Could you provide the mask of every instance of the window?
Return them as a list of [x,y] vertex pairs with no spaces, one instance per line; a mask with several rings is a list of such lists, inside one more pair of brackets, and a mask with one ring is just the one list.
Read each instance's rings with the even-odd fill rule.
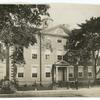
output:
[[79,66],[78,69],[78,77],[81,78],[83,77],[83,66]]
[[72,78],[73,77],[73,73],[69,73],[69,77]]
[[88,77],[92,77],[92,67],[90,65],[88,68]]
[[69,70],[69,78],[73,78],[74,76],[74,67],[70,67]]
[[92,76],[92,72],[88,72],[88,76],[91,77]]
[[37,77],[37,73],[32,73],[32,77]]
[[48,49],[46,49],[45,52],[45,59],[47,59],[45,60],[50,59],[50,55],[51,51]]
[[58,55],[57,58],[58,60],[62,60],[62,55]]
[[32,54],[32,59],[37,59],[37,54]]
[[45,73],[46,77],[50,77],[51,68],[50,67],[46,67],[45,69]]
[[18,77],[24,77],[24,73],[18,73]]
[[32,77],[37,77],[37,68],[36,67],[32,67]]
[[57,42],[60,43],[63,41],[59,39],[58,38]]
[[78,73],[79,77],[82,77],[82,72],[80,72]]
[[46,77],[50,77],[50,72],[46,72]]
[[17,68],[18,76],[20,78],[24,77],[24,68],[25,67],[21,66]]
[[48,54],[46,54],[45,57],[46,60],[50,58],[50,55]]

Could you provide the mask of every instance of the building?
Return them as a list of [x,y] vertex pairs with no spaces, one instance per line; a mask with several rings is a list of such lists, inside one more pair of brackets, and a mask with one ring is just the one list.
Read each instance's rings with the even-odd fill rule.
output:
[[[24,55],[26,63],[24,66],[18,66],[17,73],[17,77],[19,84],[34,84],[35,81],[38,85],[39,83],[46,84],[51,84],[52,82],[52,72],[51,74],[52,69],[52,65],[58,61],[61,61],[63,58],[63,56],[66,52],[64,48],[64,46],[66,43],[66,36],[67,38],[68,34],[66,34],[62,27],[62,25],[58,25],[58,26],[48,29],[42,32],[41,37],[41,41],[40,40],[40,36],[37,34],[36,36],[37,42],[34,46],[30,46],[28,49],[24,49]],[[40,42],[41,42],[41,46],[40,47]],[[68,31],[69,33],[69,30]]]
[[[45,85],[49,85],[53,83],[64,82],[74,82],[75,80],[75,75],[76,75],[75,71],[75,67],[67,62],[63,60],[63,56],[66,52],[65,48],[64,47],[66,44],[67,39],[69,32],[69,30],[67,29],[65,29],[64,25],[59,25],[45,30],[44,30],[40,36],[40,34],[36,34],[37,43],[36,43],[28,48],[24,48],[24,52],[23,50],[25,61],[26,63],[22,65],[18,65],[17,68],[17,73],[16,77],[18,81],[19,85],[23,85],[27,84],[28,85],[32,85],[36,83],[39,84]],[[86,82],[85,83],[89,81],[93,82],[94,80],[94,72],[93,67],[91,63],[89,63],[87,67],[85,66],[79,65],[78,68],[78,73],[77,71],[78,77],[78,81],[82,82],[82,83]],[[0,79],[3,79],[5,75],[6,70],[5,70],[6,68],[1,66],[3,64],[0,64]],[[100,78],[100,68],[99,63],[97,69],[98,74],[98,78]],[[13,70],[11,66],[10,67],[10,80],[12,80],[12,74]],[[5,64],[4,62],[3,66],[5,66]],[[3,68],[4,69],[2,71],[1,68]],[[12,52],[13,50],[14,49],[10,50]]]

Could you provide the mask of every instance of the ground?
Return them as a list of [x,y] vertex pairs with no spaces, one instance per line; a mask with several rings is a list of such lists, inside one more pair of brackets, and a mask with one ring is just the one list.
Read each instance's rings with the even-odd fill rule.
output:
[[12,94],[0,94],[0,97],[100,97],[100,87],[93,87],[91,88],[82,88],[77,90],[75,89],[64,89],[50,90],[46,90],[36,91],[38,90],[32,91],[16,91],[16,93]]

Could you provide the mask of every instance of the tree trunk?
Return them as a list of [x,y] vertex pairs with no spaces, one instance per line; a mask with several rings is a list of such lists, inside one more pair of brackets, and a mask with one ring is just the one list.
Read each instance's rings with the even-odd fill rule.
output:
[[74,68],[74,72],[75,80],[78,80],[78,65],[75,65]]
[[6,78],[8,81],[10,76],[9,69],[9,47],[10,46],[6,45]]
[[94,60],[94,82],[96,79],[96,64],[97,60],[95,58]]

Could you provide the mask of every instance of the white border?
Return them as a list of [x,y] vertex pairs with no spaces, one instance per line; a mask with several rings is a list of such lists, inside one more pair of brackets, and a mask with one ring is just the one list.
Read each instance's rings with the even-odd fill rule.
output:
[[0,4],[42,4],[55,3],[74,3],[77,4],[75,3],[82,4],[100,4],[100,0],[0,0]]
[[[36,4],[34,3],[38,4],[36,3],[40,4],[55,3],[73,3],[78,4],[76,3],[81,4],[100,4],[100,0],[1,0],[0,3],[1,4]],[[14,99],[13,100],[15,99],[16,100],[30,100],[34,99],[43,100],[41,99],[49,100],[53,99],[53,100],[56,98],[42,98],[44,97],[38,98],[34,98],[30,97],[32,98],[8,98],[10,99],[6,98],[0,98],[0,100],[3,100],[1,99],[5,100],[9,99],[8,100]],[[59,97],[55,99],[62,100],[67,100],[65,99],[69,100],[73,100],[71,99],[78,100],[84,100],[88,99],[93,100],[99,100],[100,98],[92,98],[94,97],[85,98],[81,97],[83,98],[72,98],[70,97],[66,98],[62,98]]]

